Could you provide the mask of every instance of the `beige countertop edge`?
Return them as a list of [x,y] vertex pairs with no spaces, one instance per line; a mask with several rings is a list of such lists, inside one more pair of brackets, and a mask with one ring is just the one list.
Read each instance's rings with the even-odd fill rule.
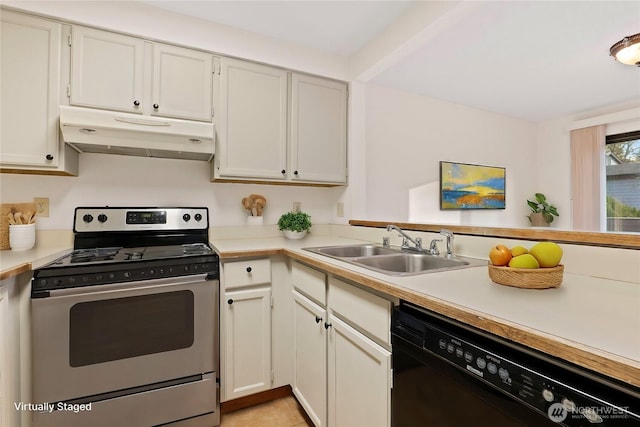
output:
[[614,354],[516,323],[465,307],[378,279],[337,265],[328,260],[324,261],[295,249],[281,248],[253,249],[219,252],[221,260],[232,260],[237,258],[275,255],[283,254],[312,266],[316,267],[347,280],[351,280],[371,289],[417,304],[423,307],[510,340],[526,346],[635,386],[640,388],[640,362]]
[[20,252],[13,252],[8,250],[0,252],[0,265],[2,269],[0,272],[0,280],[4,280],[28,272],[52,261],[60,257],[65,255],[72,250],[71,248],[51,247],[37,247],[31,250]]

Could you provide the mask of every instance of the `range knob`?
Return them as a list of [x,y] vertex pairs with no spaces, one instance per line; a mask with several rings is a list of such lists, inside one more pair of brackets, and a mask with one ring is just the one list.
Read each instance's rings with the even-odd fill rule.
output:
[[85,223],[89,223],[93,221],[94,218],[93,217],[91,214],[85,214],[82,218]]
[[498,371],[498,369],[495,363],[489,362],[487,366],[488,372],[491,374],[496,374]]
[[486,363],[487,364],[485,359],[481,357],[480,357],[476,359],[476,364],[478,368],[483,369],[486,367]]
[[194,219],[199,222],[200,221],[202,220],[202,215],[200,213],[196,213],[194,216]]
[[190,214],[186,213],[182,216],[182,217],[185,222],[188,222],[191,218]]
[[544,389],[542,392],[542,396],[546,402],[553,402],[555,397],[553,392],[552,391],[548,389]]
[[97,216],[99,222],[102,223],[106,222],[108,218],[105,214],[99,214],[98,217]]

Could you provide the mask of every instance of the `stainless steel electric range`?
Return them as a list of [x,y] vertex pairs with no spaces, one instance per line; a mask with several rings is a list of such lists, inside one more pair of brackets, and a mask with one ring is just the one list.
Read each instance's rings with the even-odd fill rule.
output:
[[44,409],[33,415],[33,426],[154,426],[159,425],[214,426],[219,424],[219,260],[208,242],[208,208],[167,208],[81,207],[74,210],[74,249],[70,254],[36,270],[32,282],[33,401]]

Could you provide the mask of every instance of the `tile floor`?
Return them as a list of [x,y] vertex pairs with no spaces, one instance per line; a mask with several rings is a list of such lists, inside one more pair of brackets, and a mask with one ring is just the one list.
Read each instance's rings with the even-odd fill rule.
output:
[[221,427],[313,427],[313,424],[309,422],[303,410],[292,395],[251,407],[221,415]]

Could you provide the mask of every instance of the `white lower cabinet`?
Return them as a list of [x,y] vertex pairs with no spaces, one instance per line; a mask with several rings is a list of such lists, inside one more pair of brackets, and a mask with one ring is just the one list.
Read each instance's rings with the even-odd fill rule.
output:
[[329,330],[328,361],[328,399],[329,413],[328,426],[353,426],[382,427],[390,425],[391,369],[391,352],[377,344],[336,317],[332,317]]
[[[391,358],[389,334],[370,325],[389,325],[392,303],[350,284],[295,262],[292,268],[294,307],[294,335],[293,339],[294,355],[294,371],[293,392],[316,426],[340,427],[345,426],[389,426],[391,409]],[[333,301],[339,311],[334,311]]]
[[326,315],[325,309],[310,300],[298,292],[294,291],[294,318],[293,322],[294,334],[294,381],[292,386],[293,392],[311,420],[317,426],[326,426],[326,403],[327,389],[326,385],[327,365],[327,349],[326,330],[324,326]]
[[222,314],[224,318],[224,337],[222,348],[224,355],[223,373],[224,400],[229,400],[267,390],[271,388],[271,291],[270,286],[225,292],[222,304]]

